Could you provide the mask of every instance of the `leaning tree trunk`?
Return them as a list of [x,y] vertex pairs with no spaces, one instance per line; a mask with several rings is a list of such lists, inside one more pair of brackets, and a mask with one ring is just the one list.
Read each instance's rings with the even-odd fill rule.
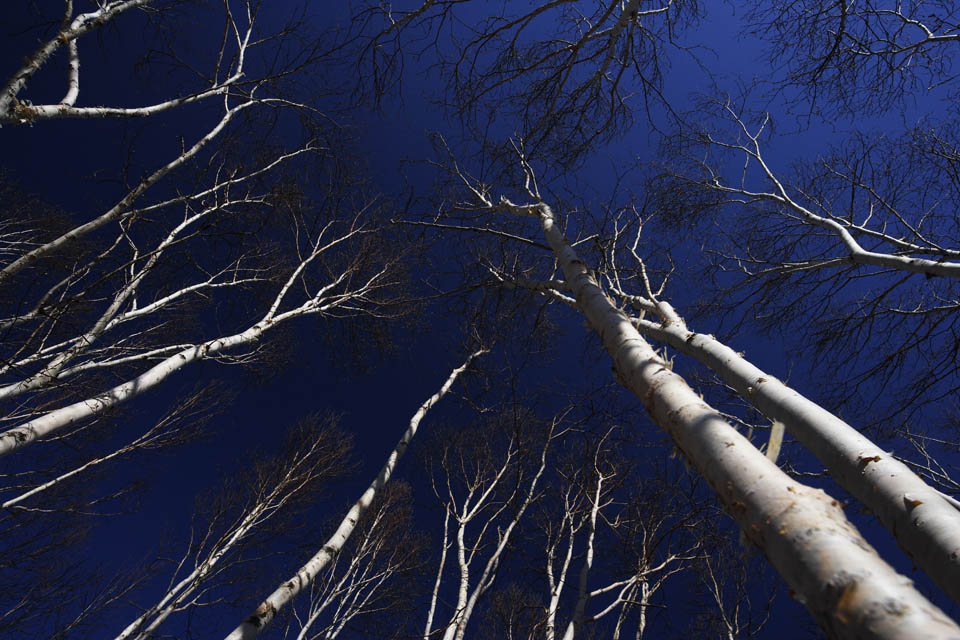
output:
[[842,420],[758,368],[727,346],[710,336],[689,331],[683,321],[665,302],[656,304],[662,316],[662,324],[639,319],[636,324],[641,333],[696,359],[717,373],[723,381],[770,419],[778,421],[824,464],[836,482],[866,505],[893,534],[906,552],[953,600],[960,602],[960,511],[906,466]]
[[960,627],[914,589],[910,580],[899,574],[884,561],[845,517],[838,503],[823,492],[792,480],[694,392],[679,375],[673,373],[633,326],[629,318],[613,304],[558,229],[551,208],[544,203],[521,206],[503,200],[500,207],[515,214],[537,217],[581,310],[606,347],[621,383],[641,398],[656,423],[668,432],[678,448],[706,479],[747,536],[762,551],[829,636],[840,638],[960,638]]
[[352,506],[334,533],[321,548],[293,577],[282,584],[258,606],[256,610],[227,636],[227,640],[247,640],[255,637],[272,622],[278,611],[289,603],[301,591],[310,584],[313,580],[342,549],[362,516],[372,503],[376,495],[388,482],[398,461],[406,450],[424,416],[450,389],[459,375],[467,369],[473,360],[487,351],[482,349],[472,353],[461,366],[453,370],[440,389],[423,403],[414,415],[398,443],[389,456],[384,466],[360,498]]

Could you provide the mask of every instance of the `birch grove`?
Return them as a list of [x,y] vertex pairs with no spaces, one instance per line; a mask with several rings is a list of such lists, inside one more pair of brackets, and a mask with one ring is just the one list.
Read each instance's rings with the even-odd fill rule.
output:
[[[831,638],[960,638],[960,405],[960,139],[957,134],[960,4],[945,1],[704,3],[693,0],[539,0],[527,3],[433,0],[288,5],[257,0],[56,0],[0,9],[0,149],[0,376],[0,636],[37,638],[280,637],[302,640],[370,638],[579,640],[668,637],[743,638],[821,634]],[[419,403],[407,425],[395,418]]]

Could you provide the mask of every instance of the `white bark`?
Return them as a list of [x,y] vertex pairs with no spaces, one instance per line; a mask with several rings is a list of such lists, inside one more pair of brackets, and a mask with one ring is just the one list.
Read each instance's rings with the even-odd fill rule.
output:
[[[80,90],[80,59],[77,39],[109,22],[128,10],[153,4],[154,0],[99,1],[100,9],[72,17],[73,1],[68,0],[64,22],[58,33],[39,48],[10,79],[0,92],[0,124],[22,124],[45,120],[68,118],[144,118],[182,106],[218,96],[226,96],[244,77],[244,65],[249,48],[259,43],[253,37],[255,12],[244,11],[250,22],[241,29],[234,18],[228,3],[224,2],[225,31],[217,57],[218,64],[211,74],[213,78],[209,86],[189,94],[138,107],[119,107],[101,106],[75,107]],[[60,47],[65,44],[68,51],[67,90],[59,104],[34,104],[17,99],[29,81]],[[232,67],[223,74],[220,65],[232,55]]]
[[[711,336],[690,331],[683,320],[667,302],[629,295],[615,289],[614,293],[639,310],[659,316],[660,322],[633,318],[633,325],[645,336],[694,358],[718,374],[722,380],[774,422],[767,454],[774,463],[779,446],[776,430],[780,424],[823,463],[837,484],[858,498],[896,538],[900,547],[955,601],[960,602],[960,509],[955,502],[930,485],[893,454],[882,449],[850,425],[751,363],[740,354]],[[521,281],[523,287],[537,291],[576,309],[576,301],[560,292],[569,289],[564,282]],[[501,274],[493,272],[498,279],[508,284]]]
[[636,327],[645,335],[696,359],[717,373],[725,382],[769,418],[779,422],[823,463],[839,485],[857,497],[894,534],[900,545],[921,568],[956,601],[960,602],[960,510],[888,452],[883,450],[848,424],[752,364],[739,354],[711,336],[691,332],[666,303],[661,301],[657,305],[659,311],[665,312],[662,324],[645,320],[635,320]]
[[[325,430],[309,431],[309,439],[295,440],[295,448],[282,458],[282,474],[274,478],[271,474],[258,477],[253,500],[234,518],[227,509],[216,514],[211,520],[201,542],[195,546],[193,539],[172,574],[167,589],[153,605],[146,608],[117,635],[115,640],[145,640],[156,637],[157,629],[174,613],[202,605],[206,595],[211,587],[209,580],[233,562],[230,556],[235,553],[235,549],[285,507],[289,502],[340,461],[339,442],[332,452],[327,448],[336,436]],[[220,522],[230,522],[222,533],[218,532]],[[181,577],[181,570],[187,570],[186,574]]]
[[448,540],[450,515],[450,511],[445,508],[444,526],[441,550],[441,555],[433,588],[431,592],[431,597],[424,628],[423,640],[430,640],[430,636],[432,632],[433,621],[437,603],[439,596],[439,592],[446,560],[447,553],[451,544]]
[[471,590],[469,565],[481,543],[484,533],[504,507],[500,508],[481,526],[481,530],[468,555],[465,537],[466,525],[479,514],[486,498],[490,495],[497,483],[502,479],[507,463],[473,507],[469,509],[465,502],[460,519],[457,541],[461,571],[457,609],[443,636],[443,640],[463,640],[473,613],[479,600],[493,584],[503,554],[507,547],[513,532],[527,509],[536,498],[536,487],[546,468],[547,454],[553,434],[552,428],[541,451],[540,465],[528,485],[519,507],[506,526],[497,528],[498,540],[482,569],[479,579]]
[[603,481],[606,479],[600,470],[595,459],[595,485],[593,495],[590,501],[590,511],[588,521],[586,554],[580,571],[577,600],[574,607],[574,611],[564,633],[563,640],[574,640],[576,634],[584,623],[586,608],[592,594],[588,590],[588,578],[593,565],[597,518],[601,507]]
[[167,379],[183,367],[198,360],[215,355],[220,351],[257,341],[265,327],[258,323],[244,332],[186,348],[164,360],[142,374],[99,395],[55,410],[19,426],[0,433],[0,456],[9,454],[39,439],[105,411],[110,408],[125,402],[151,389]]
[[[17,96],[31,78],[65,42],[69,46],[81,36],[105,24],[127,10],[149,4],[153,0],[109,0],[98,3],[99,9],[78,15],[71,19],[73,8],[72,0],[68,0],[66,7],[65,26],[52,38],[46,42],[32,55],[25,60],[23,64],[0,91],[0,122],[16,123],[24,120],[24,116],[18,110]],[[74,76],[74,64],[71,59],[70,70],[70,88],[64,102],[71,104],[71,94],[75,93],[73,88]],[[75,53],[71,51],[70,55],[72,59]]]
[[759,547],[828,634],[840,638],[960,638],[960,628],[914,589],[909,581],[886,564],[846,519],[838,503],[823,492],[798,483],[782,472],[671,371],[639,334],[628,317],[611,302],[557,228],[552,210],[544,202],[520,207],[502,199],[499,208],[515,214],[538,217],[578,305],[612,357],[620,382],[642,399],[656,423],[668,431],[678,448],[706,479],[749,538]]
[[321,548],[290,580],[286,581],[261,603],[255,611],[227,636],[227,640],[245,640],[255,637],[272,622],[277,612],[292,601],[297,594],[310,584],[315,578],[341,550],[355,528],[360,517],[369,507],[377,494],[388,482],[398,461],[406,450],[424,416],[450,389],[459,375],[467,369],[474,359],[485,353],[485,348],[472,353],[461,366],[453,370],[440,389],[423,403],[414,415],[400,440],[389,456],[384,466],[366,490],[350,509],[334,533]]
[[58,379],[66,365],[94,344],[101,336],[117,319],[118,314],[131,297],[136,295],[137,289],[145,277],[151,273],[165,250],[178,239],[183,231],[217,209],[214,207],[186,216],[184,220],[169,232],[147,259],[143,267],[135,271],[131,265],[131,279],[113,295],[113,299],[93,325],[85,332],[74,340],[69,348],[63,350],[38,372],[26,379],[0,387],[0,401],[46,386]]
[[329,249],[355,236],[366,232],[362,226],[356,224],[339,236],[321,244],[332,223],[321,230],[310,251],[300,262],[280,288],[264,317],[240,333],[216,338],[197,344],[188,345],[141,374],[96,396],[56,409],[0,434],[0,456],[11,453],[33,442],[138,396],[165,381],[182,368],[196,361],[213,357],[240,347],[253,345],[268,331],[286,321],[301,316],[324,313],[352,303],[360,304],[371,291],[376,289],[386,269],[373,274],[365,282],[338,293],[336,289],[349,279],[352,271],[346,270],[330,282],[307,294],[312,296],[300,304],[286,310],[280,310],[291,290],[312,261]]

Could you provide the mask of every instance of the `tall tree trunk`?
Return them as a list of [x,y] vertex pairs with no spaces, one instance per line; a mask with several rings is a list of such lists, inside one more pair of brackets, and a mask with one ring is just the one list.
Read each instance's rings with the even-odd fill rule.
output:
[[914,561],[955,601],[960,602],[960,511],[906,466],[842,420],[758,368],[727,346],[710,336],[689,331],[681,318],[663,302],[657,304],[666,311],[661,324],[640,319],[635,325],[643,334],[696,359],[714,371],[729,385],[770,419],[778,421],[823,463],[837,483],[855,496],[874,513]]
[[406,450],[424,416],[450,389],[459,375],[467,369],[474,359],[488,351],[480,349],[469,356],[461,366],[453,370],[440,389],[423,403],[412,418],[407,428],[381,470],[366,490],[350,509],[334,533],[321,548],[293,577],[282,584],[258,606],[256,610],[227,636],[227,640],[245,640],[255,637],[272,622],[277,612],[286,605],[316,577],[341,550],[356,526],[361,516],[369,507],[377,494],[388,482],[398,461]]
[[909,580],[889,567],[845,517],[838,503],[822,491],[805,486],[786,475],[694,392],[681,377],[670,371],[621,310],[614,305],[558,229],[552,210],[543,202],[522,207],[503,199],[500,206],[511,213],[537,217],[581,310],[611,356],[620,382],[641,398],[656,423],[668,432],[681,452],[700,471],[748,537],[762,551],[827,633],[836,638],[960,638],[960,627],[916,591]]

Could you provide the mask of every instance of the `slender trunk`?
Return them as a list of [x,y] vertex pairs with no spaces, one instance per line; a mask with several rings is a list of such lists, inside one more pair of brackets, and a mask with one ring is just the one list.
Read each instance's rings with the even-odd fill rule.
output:
[[636,640],[642,640],[646,625],[647,607],[650,595],[648,582],[642,579],[640,584],[641,592],[639,607],[640,609],[637,632],[636,633]]
[[554,640],[556,629],[556,618],[560,599],[566,583],[567,574],[572,557],[576,530],[574,516],[569,515],[570,531],[564,558],[560,572],[559,579],[553,584],[552,557],[548,559],[547,569],[551,584],[551,595],[548,607],[546,626],[546,640]]
[[438,392],[426,400],[416,412],[398,443],[389,456],[384,466],[367,489],[350,509],[334,533],[314,556],[289,580],[282,584],[258,606],[256,610],[227,636],[227,640],[245,640],[257,636],[274,618],[277,612],[286,605],[302,590],[311,583],[316,576],[342,549],[363,513],[368,509],[377,494],[388,482],[398,461],[406,450],[424,416],[449,390],[459,375],[469,367],[473,360],[487,351],[482,349],[471,354],[461,366],[453,370]]
[[544,203],[525,208],[505,201],[502,206],[513,213],[537,216],[583,314],[602,340],[613,361],[620,382],[642,399],[655,422],[668,431],[679,449],[702,474],[751,541],[759,547],[828,634],[838,638],[959,638],[960,627],[915,590],[909,580],[890,568],[847,520],[838,503],[822,491],[799,484],[780,470],[669,369],[631,323],[630,319],[611,302],[556,226],[552,210]]
[[603,476],[597,469],[597,480],[592,501],[590,513],[586,555],[579,575],[578,596],[573,615],[567,626],[563,640],[573,640],[583,623],[587,604],[590,597],[588,582],[589,573],[592,568],[594,556],[594,543],[596,531],[596,523],[600,505]]
[[464,517],[458,519],[457,540],[458,564],[460,571],[460,578],[458,588],[458,598],[454,616],[444,633],[443,640],[452,640],[460,634],[466,623],[465,618],[469,595],[469,582],[470,576],[469,565],[466,559],[465,531],[467,522],[468,502],[463,505]]
[[429,640],[432,629],[434,616],[445,566],[447,552],[449,548],[448,538],[450,514],[449,510],[445,508],[444,528],[441,555],[433,590],[431,594],[431,598],[424,629],[423,640]]
[[188,347],[169,357],[140,375],[101,394],[55,410],[19,426],[0,433],[0,456],[6,455],[64,428],[98,414],[138,396],[156,386],[187,365],[196,361],[234,347],[256,341],[266,328],[263,323],[259,323],[240,333]]

